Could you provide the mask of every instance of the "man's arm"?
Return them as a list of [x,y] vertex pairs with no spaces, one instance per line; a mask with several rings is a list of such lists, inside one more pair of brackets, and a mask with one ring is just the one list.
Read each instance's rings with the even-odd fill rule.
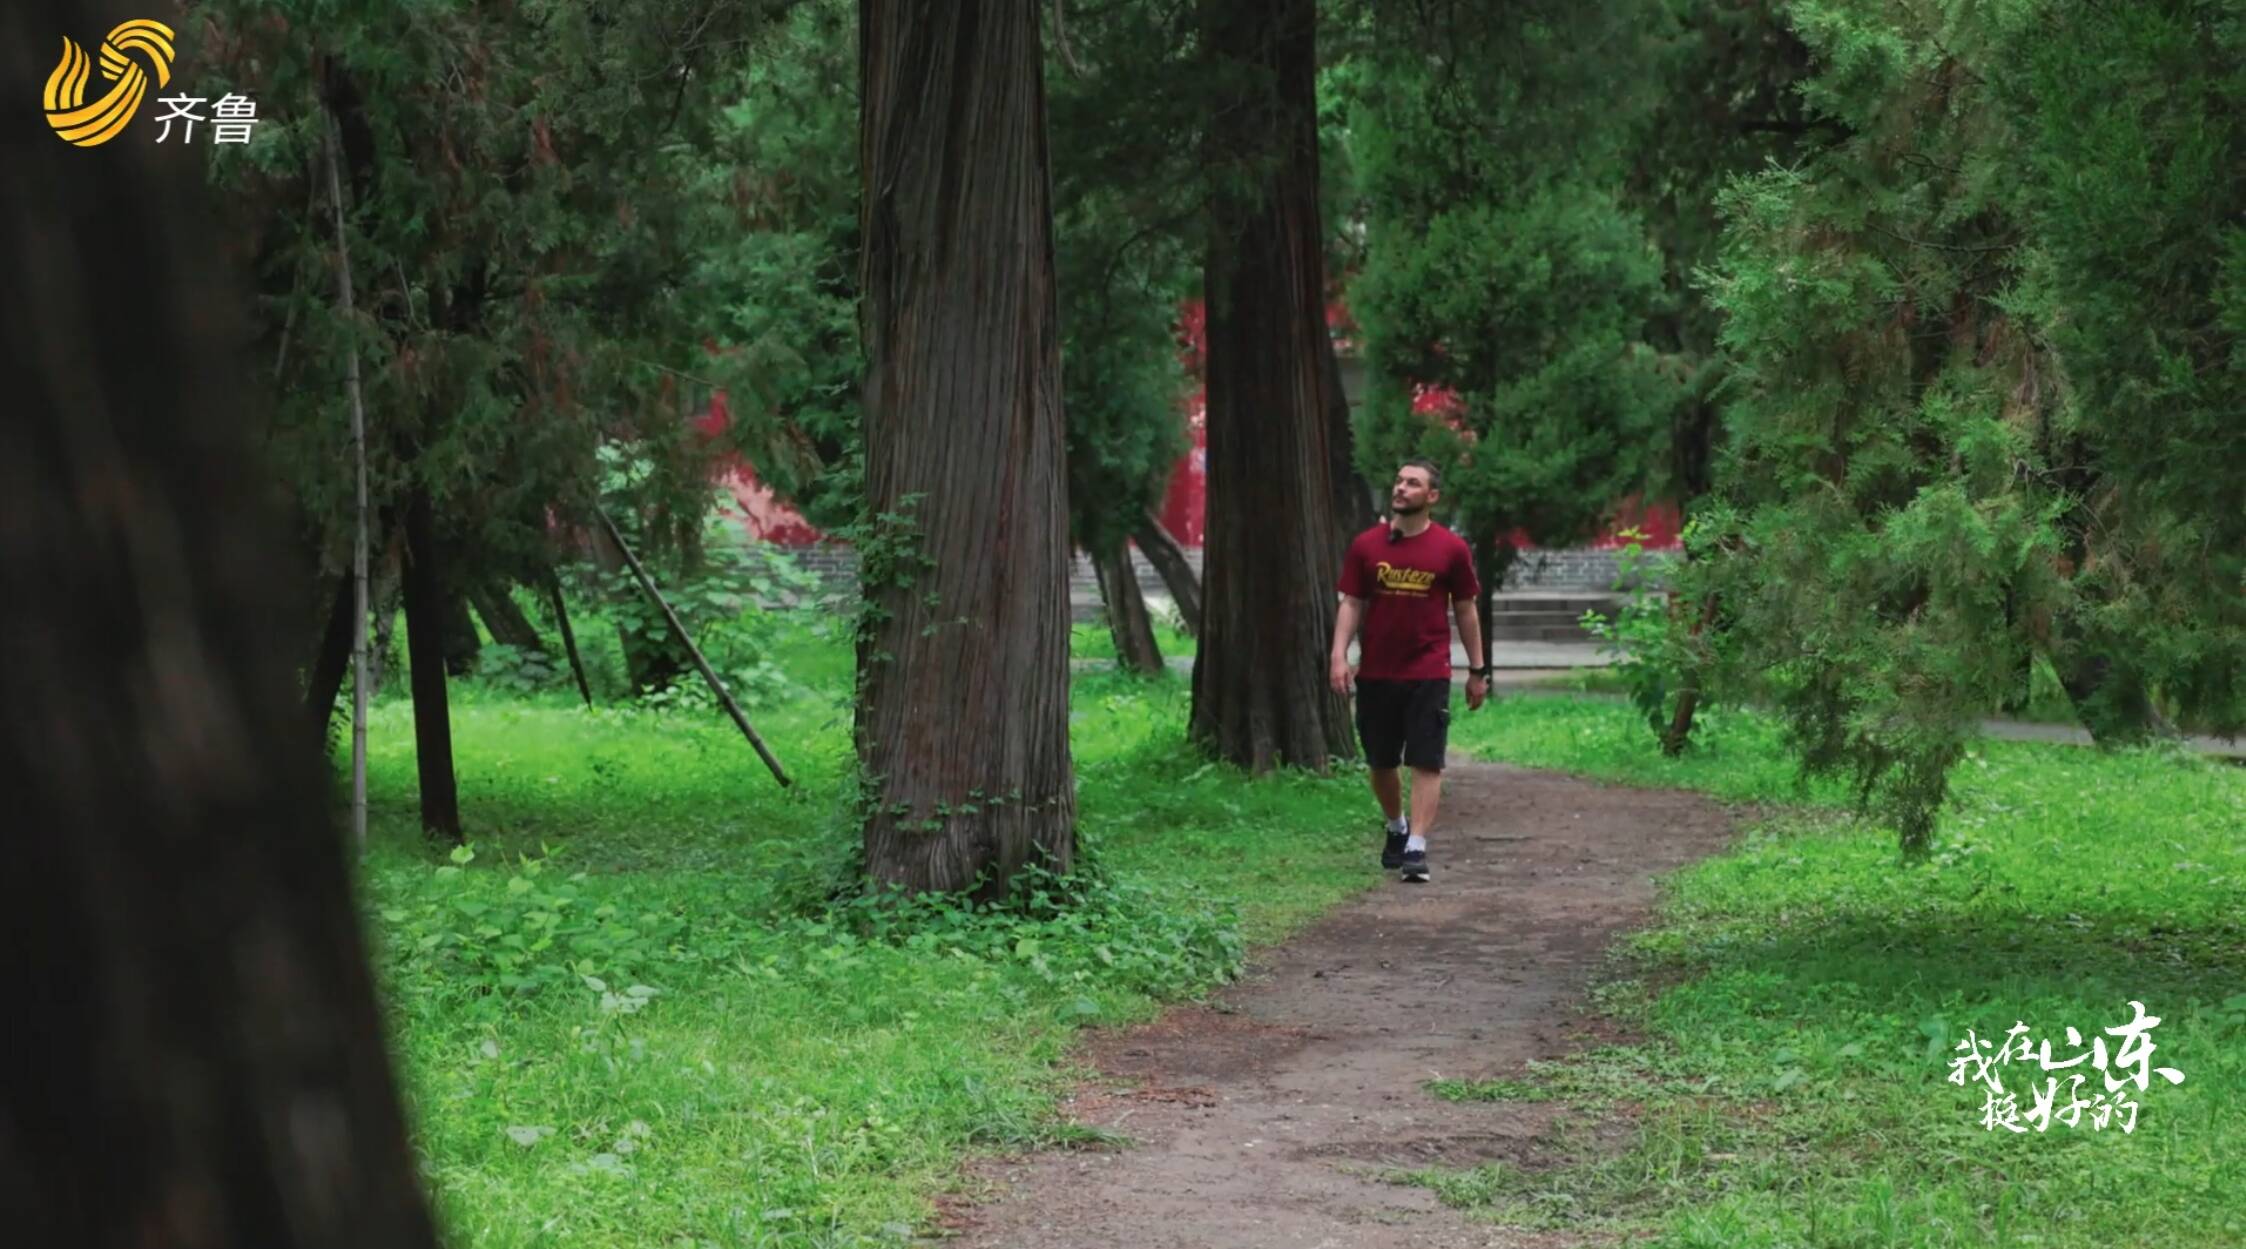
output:
[[1479,673],[1486,665],[1476,597],[1470,596],[1453,601],[1454,615],[1463,648],[1467,656],[1469,673],[1466,691],[1469,709],[1478,709],[1487,694],[1487,677]]
[[1485,666],[1485,660],[1477,604],[1473,596],[1453,601],[1454,616],[1462,645],[1467,657],[1469,670],[1479,669]]
[[1363,614],[1364,600],[1344,593],[1340,598],[1329,665],[1330,684],[1336,693],[1349,694],[1353,675],[1347,660],[1348,647],[1354,638]]

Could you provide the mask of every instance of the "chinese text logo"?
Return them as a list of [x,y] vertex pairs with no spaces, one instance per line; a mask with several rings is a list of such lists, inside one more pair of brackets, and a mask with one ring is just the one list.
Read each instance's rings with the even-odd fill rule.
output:
[[46,82],[43,100],[50,126],[66,141],[85,148],[103,144],[118,134],[136,113],[148,89],[148,72],[126,54],[139,51],[152,64],[158,87],[168,85],[174,55],[171,28],[151,20],[125,21],[110,32],[99,47],[102,76],[114,85],[91,105],[84,102],[92,61],[77,43],[65,36],[62,58]]
[[[106,93],[89,104],[85,99],[94,59],[66,36],[61,60],[46,81],[43,101],[50,127],[61,139],[81,147],[94,147],[115,138],[136,115],[149,91],[150,70],[127,54],[138,53],[148,61],[158,89],[169,85],[175,56],[172,28],[154,20],[135,20],[120,24],[102,41],[98,56],[103,77],[114,83]],[[195,112],[208,98],[183,94],[157,97],[156,102],[171,110],[155,119],[163,126],[155,142],[169,142],[176,122],[184,122],[181,141],[192,144],[197,122],[208,122],[213,142],[246,144],[257,121],[255,101],[237,94],[228,94],[213,104],[211,117]]]
[[[2171,1067],[2152,1068],[2151,1030],[2162,1021],[2146,1014],[2142,1002],[2129,1002],[2136,1017],[2093,1038],[2092,1050],[2055,1061],[2050,1039],[2032,1045],[2027,1023],[2017,1022],[1999,1045],[1969,1030],[1955,1048],[1964,1055],[1951,1060],[1949,1082],[1963,1086],[1969,1075],[1987,1085],[1981,1122],[1986,1131],[2001,1128],[2016,1133],[2047,1130],[2054,1119],[2073,1129],[2087,1113],[2093,1130],[2101,1130],[2110,1122],[2117,1122],[2125,1134],[2133,1132],[2140,1105],[2126,1090],[2146,1091],[2155,1073],[2172,1085],[2184,1082],[2183,1072]],[[2081,1095],[2087,1078],[2080,1074],[2069,1075],[2062,1100],[2059,1077],[2046,1077],[2039,1089],[2030,1075],[2025,1080],[2031,1103],[2023,1112],[2016,1095],[2005,1088],[2003,1070],[2017,1063],[2024,1072],[2032,1059],[2038,1072],[2065,1071],[2087,1062],[2102,1075],[2104,1088],[2087,1100]],[[2080,1048],[2083,1039],[2075,1027],[2066,1028],[2066,1046]],[[2109,1056],[2105,1035],[2120,1038],[2119,1048]]]

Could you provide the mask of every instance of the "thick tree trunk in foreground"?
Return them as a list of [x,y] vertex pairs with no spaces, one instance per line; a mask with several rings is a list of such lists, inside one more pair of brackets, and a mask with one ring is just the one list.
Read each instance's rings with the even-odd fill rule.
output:
[[1336,607],[1337,559],[1331,471],[1315,102],[1315,0],[1242,0],[1207,8],[1213,80],[1238,84],[1212,120],[1213,155],[1246,185],[1217,194],[1204,276],[1207,323],[1208,530],[1204,550],[1203,628],[1195,666],[1190,735],[1221,758],[1260,771],[1284,764],[1317,769],[1355,752],[1346,701],[1327,686],[1326,661]]
[[1162,526],[1157,518],[1149,512],[1133,536],[1135,543],[1158,572],[1178,609],[1184,632],[1198,638],[1201,625],[1201,591],[1199,578],[1178,542]]
[[919,890],[998,892],[1021,865],[1038,860],[1065,871],[1074,856],[1074,796],[1068,736],[1068,518],[1038,4],[1033,0],[861,0],[862,314],[868,365],[864,407],[868,510],[911,517],[904,533],[870,540],[862,550],[866,623],[858,650],[857,752],[869,783],[863,830],[869,874]]
[[416,487],[406,510],[406,546],[402,576],[407,633],[408,663],[414,718],[421,819],[425,833],[457,842],[464,841],[459,814],[450,738],[444,617],[447,603],[431,504],[425,489]]
[[1091,556],[1120,668],[1152,676],[1165,670],[1149,614],[1125,543],[1120,543],[1105,554],[1094,552]]
[[[204,165],[196,151],[124,138],[92,153],[22,134],[0,185],[0,268],[10,279],[0,310],[0,388],[10,411],[0,423],[0,590],[9,605],[0,619],[0,774],[15,835],[0,886],[10,973],[9,1055],[0,1082],[0,1207],[8,1244],[79,1249],[270,1247],[277,1249],[432,1249],[435,1243],[397,1101],[318,744],[303,728],[300,570],[247,467],[258,460],[241,421],[246,387],[228,369],[243,340],[233,323],[244,299],[205,268],[228,229],[199,211]],[[132,11],[67,3],[0,7],[0,97],[35,100],[61,34],[94,39]]]

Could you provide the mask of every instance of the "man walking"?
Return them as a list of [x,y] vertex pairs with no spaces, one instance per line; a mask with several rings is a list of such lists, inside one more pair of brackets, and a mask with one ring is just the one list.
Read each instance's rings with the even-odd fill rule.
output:
[[[1438,469],[1429,461],[1412,459],[1399,468],[1392,489],[1391,519],[1355,537],[1345,557],[1339,582],[1341,596],[1330,661],[1330,682],[1339,694],[1356,690],[1356,722],[1376,797],[1388,824],[1381,862],[1407,882],[1428,882],[1427,839],[1438,813],[1449,722],[1451,620],[1454,616],[1468,659],[1467,706],[1478,710],[1487,696],[1490,669],[1485,665],[1477,605],[1479,586],[1468,545],[1453,532],[1431,521],[1429,507],[1440,498]],[[1400,764],[1412,768],[1411,808],[1404,812]],[[1354,672],[1347,662],[1348,647],[1361,630],[1360,661]]]

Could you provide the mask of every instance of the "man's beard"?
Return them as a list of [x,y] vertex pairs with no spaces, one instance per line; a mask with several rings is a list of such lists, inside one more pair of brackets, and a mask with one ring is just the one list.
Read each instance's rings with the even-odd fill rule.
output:
[[1392,500],[1392,512],[1399,517],[1417,515],[1423,513],[1427,510],[1427,505],[1423,503],[1417,506],[1398,504]]

